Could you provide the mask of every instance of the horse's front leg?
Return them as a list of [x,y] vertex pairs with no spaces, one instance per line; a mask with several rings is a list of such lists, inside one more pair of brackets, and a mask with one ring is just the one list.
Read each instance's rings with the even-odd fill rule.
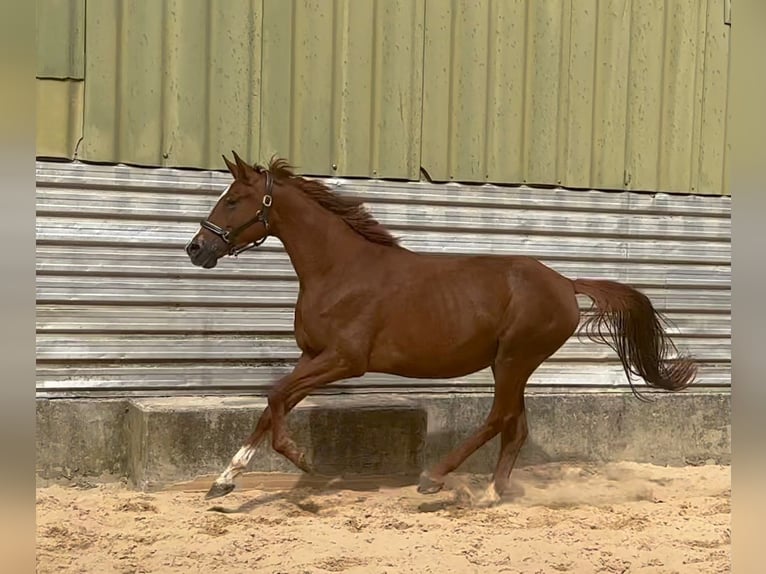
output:
[[[269,395],[269,404],[260,417],[253,432],[232,459],[228,466],[215,481],[206,495],[206,499],[221,497],[235,490],[234,479],[246,469],[257,447],[262,441],[268,431],[272,429],[272,444],[275,450],[283,455],[304,471],[310,471],[304,454],[298,450],[286,431],[285,420],[286,414],[307,395],[314,389],[338,380],[362,375],[349,368],[349,362],[341,360],[334,354],[323,354],[313,357],[302,355],[293,371],[278,381],[273,390]],[[276,408],[277,417],[273,416]]]
[[[235,488],[234,479],[246,469],[256,449],[263,440],[271,427],[271,412],[268,405],[259,418],[252,433],[231,460],[229,464],[214,482],[206,495],[206,499],[221,497],[231,492]],[[293,377],[295,373],[311,360],[310,356],[304,353],[299,359],[291,373],[281,378],[276,384],[278,386]]]
[[285,420],[288,412],[299,402],[314,390],[321,387],[345,378],[352,378],[363,374],[364,368],[354,368],[351,362],[335,352],[324,352],[297,368],[290,376],[281,381],[268,395],[268,404],[271,415],[272,447],[289,460],[297,467],[305,472],[311,472],[311,468],[306,460],[305,452],[298,448],[288,433]]

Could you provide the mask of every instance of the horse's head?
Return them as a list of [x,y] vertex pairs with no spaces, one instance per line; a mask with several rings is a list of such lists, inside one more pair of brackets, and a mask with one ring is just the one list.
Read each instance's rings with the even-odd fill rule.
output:
[[234,255],[261,244],[268,237],[269,227],[269,211],[272,199],[273,175],[260,167],[253,168],[247,164],[233,151],[235,163],[230,162],[224,155],[223,159],[235,180],[222,194],[206,219],[201,222],[201,228],[186,246],[186,251],[193,264],[207,269],[215,267],[219,258],[226,255]]

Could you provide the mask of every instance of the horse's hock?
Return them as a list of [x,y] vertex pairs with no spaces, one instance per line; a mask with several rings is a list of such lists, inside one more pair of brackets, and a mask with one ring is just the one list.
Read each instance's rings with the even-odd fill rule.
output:
[[[265,400],[257,397],[182,397],[119,400],[43,399],[37,400],[37,473],[44,479],[124,476],[138,489],[150,489],[218,473],[247,436],[265,406]],[[519,465],[556,461],[599,462],[624,460],[669,465],[696,464],[707,462],[730,463],[730,398],[728,394],[686,392],[674,395],[660,395],[654,403],[642,403],[627,393],[529,394],[527,401],[530,435],[520,455]],[[485,418],[491,403],[491,395],[457,394],[443,395],[331,395],[311,397],[300,403],[288,417],[289,430],[318,472],[324,475],[395,475],[415,477],[467,435]],[[298,472],[265,441],[258,449],[248,470],[264,472]],[[495,463],[498,443],[496,439],[469,458],[460,471],[490,473]]]

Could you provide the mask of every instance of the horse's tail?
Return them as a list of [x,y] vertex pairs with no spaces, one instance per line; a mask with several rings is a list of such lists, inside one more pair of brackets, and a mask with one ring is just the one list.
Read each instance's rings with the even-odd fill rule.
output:
[[617,282],[604,280],[578,279],[573,281],[575,293],[588,296],[593,302],[593,307],[579,330],[591,340],[609,345],[618,355],[633,392],[638,398],[642,398],[633,385],[631,374],[643,378],[649,386],[670,391],[678,391],[690,385],[696,376],[697,367],[689,357],[668,358],[669,353],[676,353],[676,348],[663,328],[664,319],[654,308],[646,295],[631,287]]

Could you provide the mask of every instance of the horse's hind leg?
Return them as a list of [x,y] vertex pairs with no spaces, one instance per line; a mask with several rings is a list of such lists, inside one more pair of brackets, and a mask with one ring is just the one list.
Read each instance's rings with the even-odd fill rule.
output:
[[520,450],[528,435],[528,427],[525,407],[524,392],[529,378],[541,363],[547,358],[548,354],[537,356],[526,356],[522,358],[511,358],[499,357],[493,366],[493,372],[496,387],[507,391],[500,394],[506,402],[504,409],[507,414],[501,433],[501,441],[500,452],[491,483],[482,501],[491,503],[497,501],[507,488],[510,475]]
[[496,359],[492,369],[495,380],[494,399],[489,415],[480,428],[470,437],[452,451],[430,470],[421,474],[418,490],[421,494],[430,494],[438,492],[443,486],[445,476],[456,469],[472,454],[487,442],[510,426],[523,411],[523,391],[528,375],[522,373],[531,373],[539,363],[533,361],[531,366],[529,361],[507,363]]
[[501,431],[503,424],[503,414],[498,404],[497,397],[486,420],[476,432],[447,455],[429,471],[422,473],[417,490],[422,494],[432,494],[440,491],[444,483],[444,477],[458,467],[472,454]]
[[508,421],[501,434],[501,446],[498,460],[488,494],[492,498],[501,497],[507,487],[511,473],[519,452],[528,435],[528,428],[523,396],[522,395],[519,415]]
[[430,471],[421,475],[418,491],[423,494],[437,493],[442,487],[445,475],[454,470],[476,450],[499,433],[501,434],[501,449],[492,484],[485,497],[486,502],[495,502],[505,489],[510,473],[519,451],[527,436],[527,426],[524,399],[524,390],[529,377],[546,357],[542,356],[528,356],[521,358],[506,358],[501,355],[495,361],[492,367],[495,384],[495,391],[493,405],[487,420],[476,433],[462,444]]

